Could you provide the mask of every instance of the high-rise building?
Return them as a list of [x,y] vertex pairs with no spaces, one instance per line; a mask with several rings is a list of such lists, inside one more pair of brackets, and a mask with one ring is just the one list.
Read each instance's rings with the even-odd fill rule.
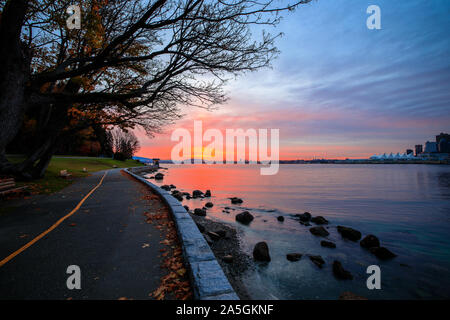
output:
[[436,136],[436,140],[438,151],[438,152],[443,153],[450,153],[450,134],[442,133],[440,133],[440,134]]
[[415,156],[417,156],[423,152],[423,145],[415,145]]
[[411,149],[406,149],[406,154],[408,155],[413,153],[413,150]]
[[432,142],[428,141],[425,144],[425,148],[424,152],[427,153],[437,153],[438,151],[437,143],[436,142]]

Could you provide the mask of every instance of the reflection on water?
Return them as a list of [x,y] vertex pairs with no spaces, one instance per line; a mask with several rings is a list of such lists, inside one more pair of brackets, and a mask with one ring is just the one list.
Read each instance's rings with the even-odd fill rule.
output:
[[[242,247],[250,254],[256,242],[263,240],[268,242],[272,258],[268,265],[255,265],[257,270],[245,275],[245,281],[253,298],[270,299],[335,299],[344,291],[351,291],[370,298],[450,298],[450,166],[413,165],[281,165],[278,174],[273,176],[261,176],[257,165],[170,165],[162,184],[175,184],[180,191],[212,189],[214,207],[208,210],[208,218],[225,221],[243,230]],[[335,228],[336,225],[345,225],[358,229],[365,235],[371,233],[379,237],[383,244],[399,256],[391,261],[382,262],[355,243],[342,240]],[[337,249],[322,248],[319,244],[321,240],[311,235],[307,228],[299,224],[291,215],[305,211],[324,216],[331,222],[329,239],[337,244]],[[380,265],[382,272],[382,290],[368,290],[366,286],[366,267],[372,264]],[[321,270],[316,267],[305,257],[294,263],[287,261],[285,255],[290,252],[322,255],[327,265]],[[332,276],[331,265],[336,258],[354,275],[353,281],[338,281]],[[236,223],[234,216],[245,209],[250,211],[256,217],[249,227]],[[182,201],[191,208],[202,207],[205,202],[202,198]],[[244,198],[242,206],[232,206],[227,198],[233,196]],[[228,213],[222,212],[225,205],[234,208]],[[284,223],[276,220],[278,215],[286,216]]]

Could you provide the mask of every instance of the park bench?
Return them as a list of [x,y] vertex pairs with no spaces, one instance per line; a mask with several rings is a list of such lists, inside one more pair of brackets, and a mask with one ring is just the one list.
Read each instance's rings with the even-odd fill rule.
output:
[[28,186],[16,187],[16,183],[14,178],[5,178],[1,179],[0,177],[0,198],[2,198],[7,195],[10,194],[15,193],[19,193],[28,192],[27,190]]

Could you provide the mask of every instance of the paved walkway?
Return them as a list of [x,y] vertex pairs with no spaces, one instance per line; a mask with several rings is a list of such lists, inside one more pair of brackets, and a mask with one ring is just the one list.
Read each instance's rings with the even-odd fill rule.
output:
[[[144,212],[156,210],[156,207],[149,208],[148,202],[142,199],[143,193],[143,185],[125,176],[118,170],[109,170],[103,182],[80,207],[81,208],[41,239],[0,267],[0,299],[117,299],[123,297],[137,299],[149,299],[148,295],[160,285],[160,279],[165,273],[160,267],[161,231],[145,222]],[[0,206],[4,207],[0,212],[0,261],[32,240],[74,209],[79,203],[100,181],[105,171],[77,181],[60,192],[47,196],[33,197],[29,200],[18,202],[0,202]],[[81,270],[81,290],[69,290],[66,285],[66,281],[69,276],[66,272],[68,265],[78,265]]]

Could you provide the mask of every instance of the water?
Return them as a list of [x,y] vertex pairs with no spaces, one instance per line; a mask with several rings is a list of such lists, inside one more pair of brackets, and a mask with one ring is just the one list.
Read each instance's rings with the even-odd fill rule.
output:
[[[208,210],[208,218],[229,223],[242,230],[242,247],[250,256],[255,243],[263,240],[268,243],[272,260],[269,264],[255,263],[255,269],[242,276],[253,299],[335,299],[346,290],[369,298],[384,299],[437,299],[450,298],[450,167],[426,165],[353,165],[301,164],[297,165],[281,165],[278,175],[261,177],[258,165],[162,165],[169,168],[163,181],[157,184],[175,184],[178,190],[190,192],[196,189],[205,190],[209,188],[214,196],[210,199],[195,199],[182,201],[191,208],[202,207],[206,201],[213,201],[214,207]],[[336,230],[335,225],[349,226],[361,231],[363,235],[376,234],[383,245],[399,256],[389,261],[381,261],[354,242],[343,240]],[[320,247],[320,239],[314,236],[291,215],[309,211],[313,216],[322,215],[330,221],[329,239],[337,244],[336,250]],[[382,290],[369,290],[366,285],[368,265],[380,265]],[[322,270],[318,268],[305,256],[298,262],[288,262],[285,255],[290,252],[321,255],[327,263]],[[341,261],[344,267],[353,274],[354,279],[350,281],[337,280],[333,275],[331,266],[334,259]],[[247,209],[256,217],[248,227],[235,222],[235,215]],[[245,201],[239,206],[231,205],[228,197],[239,196]],[[229,214],[222,212],[225,205],[234,208]],[[285,217],[284,223],[276,220],[280,214]]]

